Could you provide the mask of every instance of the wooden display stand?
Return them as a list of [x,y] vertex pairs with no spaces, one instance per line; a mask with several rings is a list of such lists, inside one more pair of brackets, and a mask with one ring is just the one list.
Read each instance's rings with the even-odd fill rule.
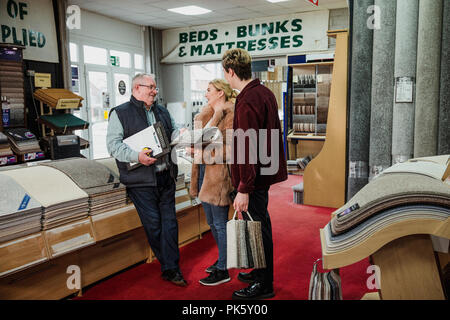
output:
[[[130,205],[124,208],[100,214],[66,225],[0,244],[0,299],[61,299],[77,293],[81,294],[83,288],[135,264],[145,261],[151,262],[154,256],[150,249],[144,229],[134,206]],[[205,214],[200,214],[201,204],[178,211],[177,215],[179,230],[179,245],[182,246],[201,238],[201,233],[207,229],[201,226],[201,217]],[[81,273],[81,288],[73,288],[67,285],[68,279],[71,275],[68,271],[68,266],[79,266]]]
[[336,31],[328,32],[328,36],[336,38],[336,46],[334,66],[333,70],[327,126],[326,140],[320,153],[309,163],[304,172],[304,205],[311,205],[337,208],[345,204],[346,144],[347,101],[348,65],[348,30],[340,30]]
[[450,238],[450,217],[443,221],[428,219],[413,219],[396,223],[380,230],[351,248],[335,253],[327,253],[325,243],[324,229],[320,229],[324,269],[333,269],[343,267],[357,262],[370,256],[373,264],[380,267],[381,275],[381,288],[379,292],[380,298],[385,300],[396,299],[445,299],[439,274],[441,271],[439,267],[448,258],[448,254],[443,256],[435,255],[430,237],[431,234],[439,237]]
[[443,290],[431,240],[429,235],[411,235],[391,242],[376,252],[371,256],[372,264],[380,266],[381,276],[380,286],[381,284],[380,298],[384,300],[444,300],[445,296]]

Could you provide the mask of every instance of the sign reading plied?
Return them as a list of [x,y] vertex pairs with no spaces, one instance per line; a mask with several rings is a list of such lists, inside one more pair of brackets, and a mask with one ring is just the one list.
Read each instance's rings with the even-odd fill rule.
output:
[[8,43],[25,46],[27,48],[23,51],[24,59],[57,63],[59,60],[56,36],[55,20],[53,12],[52,0],[0,0],[0,12],[1,32],[0,43]]
[[267,17],[236,22],[163,30],[163,63],[176,63],[215,60],[220,60],[224,52],[231,48],[242,48],[250,52],[251,56],[272,56],[306,52],[323,51],[328,50],[328,39],[327,35],[329,14],[329,10],[323,10],[276,17]]

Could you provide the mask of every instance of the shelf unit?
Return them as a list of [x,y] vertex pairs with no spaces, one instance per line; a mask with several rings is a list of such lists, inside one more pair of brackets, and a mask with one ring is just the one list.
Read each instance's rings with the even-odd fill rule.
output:
[[[328,109],[331,86],[331,76],[333,69],[334,61],[331,61],[334,55],[332,54],[318,54],[314,55],[296,55],[287,57],[288,67],[287,100],[283,125],[284,131],[283,135],[288,145],[286,157],[290,160],[295,160],[299,156],[310,156],[315,157],[320,151],[323,146],[323,142],[325,138],[328,114]],[[304,151],[312,148],[303,146],[305,141],[313,141],[317,142],[307,155]],[[314,140],[313,137],[320,137],[320,139]],[[310,59],[314,59],[314,62],[310,62]],[[301,137],[307,137],[304,141]]]

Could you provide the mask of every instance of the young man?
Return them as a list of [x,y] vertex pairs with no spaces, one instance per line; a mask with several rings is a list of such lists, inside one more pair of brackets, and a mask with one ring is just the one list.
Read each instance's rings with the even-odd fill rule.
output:
[[[173,121],[167,109],[155,103],[155,97],[158,91],[154,78],[147,74],[137,74],[132,81],[132,94],[130,101],[116,107],[111,111],[108,126],[106,139],[108,151],[115,159],[120,173],[120,181],[127,186],[129,196],[135,206],[145,230],[150,246],[161,264],[162,278],[180,286],[186,286],[186,282],[183,277],[179,268],[178,227],[175,205],[175,183],[178,169],[176,164],[172,162],[168,154],[158,160],[147,155],[148,151],[136,152],[122,141],[128,137],[159,121],[163,124],[166,134],[170,140],[175,127]],[[130,162],[140,163],[144,165],[129,171],[126,165]]]
[[[248,52],[242,49],[230,49],[222,56],[222,63],[225,77],[231,87],[240,91],[235,104],[235,113],[233,125],[234,134],[233,149],[233,162],[231,166],[232,182],[238,193],[233,204],[236,211],[244,212],[249,211],[254,221],[261,221],[262,234],[266,264],[266,269],[256,269],[249,273],[240,273],[237,279],[250,284],[248,287],[234,292],[233,299],[263,299],[275,296],[273,288],[273,248],[271,222],[267,208],[268,204],[268,192],[271,185],[287,179],[287,169],[283,146],[278,108],[275,96],[271,91],[260,83],[259,79],[251,80],[251,58]],[[269,155],[272,162],[268,164],[260,158],[260,153]],[[250,143],[245,143],[245,139],[238,139],[238,129],[243,136],[256,137],[248,139]],[[279,138],[272,144],[272,137],[277,134]],[[269,170],[275,166],[275,170]],[[256,161],[251,161],[252,157]]]

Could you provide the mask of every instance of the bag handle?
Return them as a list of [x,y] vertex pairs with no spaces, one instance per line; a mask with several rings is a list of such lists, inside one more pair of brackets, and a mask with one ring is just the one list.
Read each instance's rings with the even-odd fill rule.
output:
[[[249,217],[251,221],[254,221],[249,212],[247,211],[244,212],[249,216]],[[236,220],[235,219],[237,213],[237,210],[235,210],[232,220]]]

